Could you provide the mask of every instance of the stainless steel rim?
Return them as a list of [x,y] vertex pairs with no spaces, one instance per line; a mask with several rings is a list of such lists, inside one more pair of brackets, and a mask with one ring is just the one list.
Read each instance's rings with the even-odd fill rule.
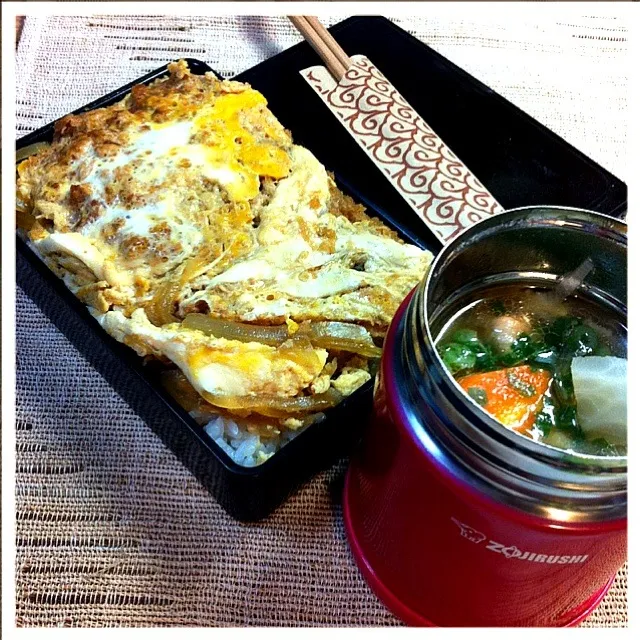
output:
[[[407,311],[403,340],[396,345],[401,349],[397,373],[411,382],[402,392],[406,397],[406,406],[416,413],[411,421],[418,430],[418,439],[429,439],[428,446],[437,448],[452,472],[460,474],[497,499],[537,515],[570,522],[610,520],[625,517],[627,500],[626,479],[627,457],[600,457],[568,452],[535,442],[506,429],[478,405],[470,401],[451,376],[434,346],[434,340],[429,323],[427,299],[440,268],[459,247],[479,242],[494,230],[497,218],[502,225],[522,223],[523,216],[542,224],[558,224],[562,215],[570,219],[594,221],[599,224],[598,231],[626,244],[626,224],[617,219],[580,209],[535,206],[519,208],[499,214],[470,228],[445,247],[432,264],[429,275],[419,286]],[[431,417],[426,425],[420,410]]]

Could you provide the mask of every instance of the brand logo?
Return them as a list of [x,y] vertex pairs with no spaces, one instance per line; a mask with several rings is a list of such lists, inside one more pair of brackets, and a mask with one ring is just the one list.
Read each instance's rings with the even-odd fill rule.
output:
[[477,544],[487,539],[484,534],[452,517],[453,522],[459,527],[461,536]]
[[488,539],[486,535],[470,526],[463,523],[452,517],[451,520],[456,524],[459,529],[461,536],[473,543],[480,544],[487,550],[500,554],[508,559],[518,559],[524,561],[551,564],[576,564],[585,562],[589,555],[556,555],[542,554],[528,550],[522,550],[514,545],[506,545],[497,541]]

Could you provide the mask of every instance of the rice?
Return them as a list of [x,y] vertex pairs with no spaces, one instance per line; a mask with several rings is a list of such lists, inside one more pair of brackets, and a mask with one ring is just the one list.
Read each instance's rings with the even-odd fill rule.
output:
[[283,430],[278,436],[266,439],[248,431],[246,421],[236,421],[227,417],[191,412],[192,417],[202,424],[205,432],[235,463],[247,467],[252,467],[263,463],[268,459],[278,450],[297,435],[305,429],[293,430]]

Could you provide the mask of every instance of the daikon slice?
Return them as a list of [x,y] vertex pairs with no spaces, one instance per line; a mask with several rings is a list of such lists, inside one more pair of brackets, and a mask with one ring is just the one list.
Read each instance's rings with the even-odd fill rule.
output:
[[587,438],[602,437],[613,444],[626,445],[627,417],[627,359],[609,356],[588,356],[573,358],[571,366],[573,383],[577,406],[578,421]]

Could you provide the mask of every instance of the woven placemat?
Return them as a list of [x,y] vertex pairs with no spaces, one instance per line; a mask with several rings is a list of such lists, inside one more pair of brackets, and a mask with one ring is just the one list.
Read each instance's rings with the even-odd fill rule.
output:
[[[371,593],[352,562],[344,534],[338,497],[345,461],[315,478],[262,524],[247,525],[234,522],[19,289],[17,295],[17,504],[16,619],[19,626],[290,625],[399,625]],[[487,16],[480,21],[439,17],[435,7],[427,18],[403,18],[395,22],[465,68],[624,179],[624,146],[626,135],[626,30],[622,19],[590,7],[588,17],[567,8],[534,20]],[[286,20],[277,18],[112,17],[28,17],[17,52],[17,136],[32,130],[176,57],[197,57],[229,77],[301,40]],[[584,626],[627,626],[626,567],[605,599]]]

